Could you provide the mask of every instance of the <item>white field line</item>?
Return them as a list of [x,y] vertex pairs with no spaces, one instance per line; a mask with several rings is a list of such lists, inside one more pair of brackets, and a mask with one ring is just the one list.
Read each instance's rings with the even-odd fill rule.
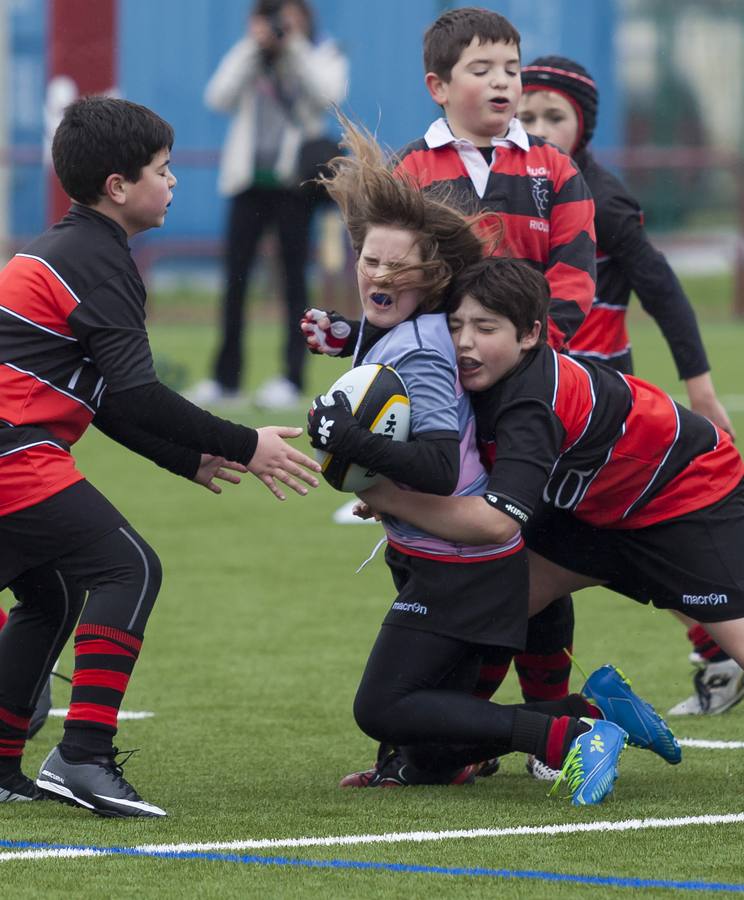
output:
[[195,844],[158,845],[139,845],[135,848],[140,852],[165,853],[222,850],[265,849],[309,847],[350,846],[377,844],[440,842],[445,840],[502,837],[507,836],[551,835],[613,831],[617,832],[694,826],[744,823],[744,812],[730,814],[708,815],[663,819],[656,818],[535,826],[528,825],[505,828],[489,828],[437,831],[396,832],[391,833],[281,839],[263,839]]
[[744,741],[738,741],[707,740],[697,739],[689,739],[681,738],[677,741],[683,746],[697,748],[719,750],[725,750],[740,749],[744,748]]
[[[344,846],[384,844],[439,842],[447,840],[489,838],[509,836],[548,836],[568,834],[637,831],[653,829],[736,824],[744,824],[744,813],[730,813],[660,819],[656,818],[533,826],[526,825],[507,828],[489,828],[437,831],[425,831],[278,839],[260,839],[236,841],[181,844],[145,844],[126,849],[145,856],[169,856],[181,853],[205,852],[219,850],[235,851],[242,850]],[[110,854],[105,848],[71,848],[28,849],[0,852],[0,862],[26,859],[67,858],[113,855],[121,848],[111,848]]]
[[61,848],[47,850],[37,849],[33,849],[18,851],[6,851],[0,852],[0,862],[25,859],[28,860],[39,859],[60,858],[64,859],[110,855],[95,849],[78,848],[72,849]]
[[[119,721],[128,720],[138,720],[150,718],[155,716],[155,712],[145,711],[135,711],[119,710],[117,717]],[[66,708],[52,708],[49,712],[50,717],[65,718],[68,712]]]

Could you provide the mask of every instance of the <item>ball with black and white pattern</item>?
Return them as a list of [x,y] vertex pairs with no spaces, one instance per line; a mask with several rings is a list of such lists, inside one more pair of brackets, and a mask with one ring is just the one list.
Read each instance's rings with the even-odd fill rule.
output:
[[[351,369],[336,380],[326,393],[326,397],[331,398],[335,392],[342,391],[348,399],[353,415],[363,427],[374,433],[396,441],[408,441],[410,425],[410,404],[406,387],[397,372],[391,367],[378,364],[366,364]],[[338,491],[355,493],[370,487],[381,478],[379,474],[340,456],[320,450],[315,450],[316,459],[320,462],[324,479]]]

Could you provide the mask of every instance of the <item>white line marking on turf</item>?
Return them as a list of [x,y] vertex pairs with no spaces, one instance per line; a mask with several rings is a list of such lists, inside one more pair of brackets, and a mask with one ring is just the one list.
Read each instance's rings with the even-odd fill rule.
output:
[[46,850],[32,849],[20,851],[8,851],[0,852],[0,862],[21,859],[69,858],[87,857],[109,855],[107,852],[94,849],[80,848],[71,849],[61,848]]
[[[133,711],[119,710],[117,717],[119,721],[128,720],[138,720],[150,718],[155,716],[155,712],[145,711]],[[51,708],[48,714],[53,717],[64,718],[67,716],[68,710],[65,708]]]
[[656,818],[549,825],[438,831],[424,831],[284,839],[262,839],[226,842],[162,845],[137,845],[136,850],[147,853],[190,852],[197,851],[342,846],[370,844],[385,844],[405,842],[423,843],[455,839],[532,835],[550,835],[613,831],[617,832],[693,826],[744,823],[744,813],[731,813],[660,819]]
[[690,739],[680,738],[678,741],[680,745],[689,747],[698,748],[719,750],[740,749],[744,748],[744,742],[740,741],[707,740],[695,739]]
[[[182,844],[152,844],[138,845],[128,849],[144,856],[153,856],[221,850],[266,849],[309,847],[353,846],[380,844],[438,842],[448,840],[514,836],[575,834],[580,833],[635,831],[664,828],[675,828],[702,825],[706,826],[744,823],[744,813],[730,813],[660,819],[656,818],[533,826],[526,825],[507,828],[490,828],[436,831],[396,832],[390,833],[297,838],[291,839],[261,839],[237,841]],[[0,862],[24,859],[68,858],[114,855],[119,849],[62,847],[55,848],[0,851]]]

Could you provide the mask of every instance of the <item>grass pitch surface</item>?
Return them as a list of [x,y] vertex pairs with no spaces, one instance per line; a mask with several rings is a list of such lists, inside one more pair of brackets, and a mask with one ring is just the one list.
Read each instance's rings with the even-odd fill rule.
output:
[[[647,752],[627,749],[613,800],[585,810],[546,796],[547,787],[528,778],[521,755],[505,758],[500,773],[471,787],[340,791],[338,777],[371,762],[375,747],[355,728],[350,706],[369,649],[393,592],[382,559],[353,575],[380,535],[379,526],[334,526],[330,516],[345,498],[323,485],[312,496],[279,503],[251,476],[218,498],[137,458],[91,430],[77,448],[82,469],[121,509],[161,556],[166,577],[124,705],[127,710],[155,712],[154,718],[122,722],[117,742],[122,749],[143,748],[127,765],[126,774],[145,797],[169,810],[166,821],[109,822],[54,803],[0,805],[0,859],[4,898],[248,897],[530,897],[711,896],[744,891],[742,856],[744,749],[684,749],[683,764],[673,768]],[[663,711],[691,692],[684,630],[670,617],[599,589],[577,595],[576,656],[587,671],[610,660],[622,667],[641,694]],[[743,326],[724,319],[724,284],[700,279],[692,284],[719,392],[730,398],[740,439],[744,441]],[[192,380],[205,375],[215,338],[211,325],[178,325],[176,309],[157,299],[151,339],[160,359],[186,367]],[[638,373],[680,395],[671,360],[653,323],[636,313],[631,324]],[[744,742],[744,705],[721,717],[674,720],[681,738]],[[251,387],[277,372],[279,330],[262,316],[251,335]],[[347,363],[311,358],[308,397],[326,388]],[[55,717],[29,745],[26,768],[31,774],[62,731]],[[246,405],[224,413],[250,424],[304,424],[304,414],[262,416]],[[505,703],[518,700],[516,680],[510,675],[501,694]],[[57,683],[54,705],[65,705],[69,693]],[[575,669],[571,688],[580,689],[583,677]],[[59,668],[71,671],[69,648]],[[524,834],[502,832],[528,825]]]

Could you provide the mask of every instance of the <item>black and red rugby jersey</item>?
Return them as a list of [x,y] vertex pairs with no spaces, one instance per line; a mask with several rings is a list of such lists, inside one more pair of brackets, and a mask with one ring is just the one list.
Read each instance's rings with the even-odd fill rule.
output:
[[680,379],[688,379],[710,370],[695,314],[680,283],[664,256],[650,243],[644,227],[642,209],[618,179],[599,164],[588,151],[583,151],[575,158],[594,199],[597,242],[597,286],[595,299],[587,318],[569,342],[569,354],[598,359],[627,374],[632,372],[631,344],[626,327],[626,317],[631,291],[635,291],[645,311],[656,320],[671,350]]
[[550,286],[549,343],[558,349],[575,333],[591,307],[595,291],[594,203],[576,164],[566,154],[539,138],[527,134],[515,119],[513,124],[523,135],[522,147],[514,143],[496,144],[482,197],[476,188],[458,149],[479,151],[467,142],[450,138],[446,144],[431,136],[447,127],[443,119],[432,125],[426,136],[407,145],[398,155],[396,172],[407,173],[423,190],[434,190],[447,202],[467,215],[478,212],[493,213],[484,220],[484,227],[490,230],[503,223],[504,237],[498,251],[527,262],[545,274]]
[[509,376],[485,392],[471,395],[483,460],[490,473],[487,500],[524,525],[541,500],[598,527],[630,529],[641,528],[709,506],[732,491],[744,477],[744,463],[729,437],[708,420],[680,406],[658,387],[591,362],[579,362],[544,345],[526,356]]
[[114,221],[90,208],[74,204],[68,215],[16,254],[0,272],[0,516],[39,502],[82,479],[68,448],[79,439],[94,417],[104,391],[114,393],[157,381],[145,327],[145,289],[129,249],[125,231]]

